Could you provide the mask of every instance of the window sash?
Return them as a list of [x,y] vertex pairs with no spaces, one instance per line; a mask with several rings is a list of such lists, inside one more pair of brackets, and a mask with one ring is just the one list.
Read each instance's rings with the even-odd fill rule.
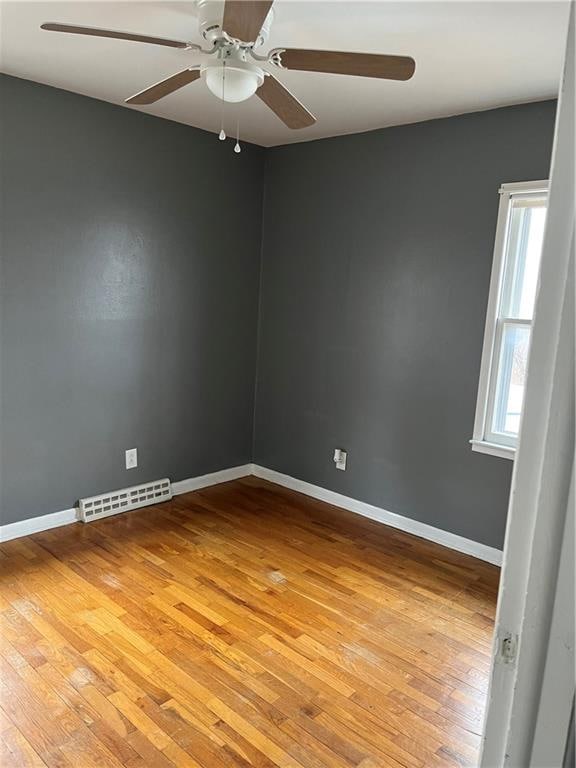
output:
[[503,354],[510,354],[509,350],[503,349],[504,336],[507,329],[519,328],[528,330],[528,347],[530,342],[532,324],[531,320],[511,318],[497,318],[493,350],[493,363],[491,367],[491,372],[488,397],[484,438],[489,442],[515,447],[517,442],[517,435],[501,430],[495,430],[494,425],[498,413],[503,410],[503,403],[502,399],[508,392],[509,386],[502,386],[501,376],[511,377],[511,367],[503,365]]
[[500,189],[500,199],[494,248],[494,253],[485,328],[473,437],[471,442],[473,450],[513,459],[518,436],[495,432],[492,428],[497,386],[499,362],[501,357],[503,335],[507,326],[527,327],[531,333],[532,319],[511,316],[504,310],[509,307],[505,301],[504,291],[510,289],[506,282],[512,277],[505,272],[514,272],[506,262],[511,215],[514,207],[539,207],[547,205],[548,182],[544,181],[503,184]]
[[[525,275],[530,262],[528,244],[530,237],[533,232],[531,211],[538,209],[546,208],[547,202],[540,192],[529,195],[525,193],[519,195],[511,195],[508,204],[506,223],[505,239],[503,245],[502,264],[503,274],[499,304],[499,315],[505,313],[512,317],[527,318],[521,313],[522,291]],[[518,211],[525,212],[521,217],[515,216]]]

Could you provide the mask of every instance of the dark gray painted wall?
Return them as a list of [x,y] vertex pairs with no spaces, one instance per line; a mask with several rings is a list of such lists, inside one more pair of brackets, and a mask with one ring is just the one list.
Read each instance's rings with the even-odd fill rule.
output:
[[[470,450],[500,183],[544,178],[548,176],[556,102],[543,102],[268,150],[266,163],[260,329],[254,458],[262,465],[496,547],[502,547],[512,463],[508,460],[475,453]],[[335,446],[349,450],[348,471],[336,471],[331,457]]]
[[[166,475],[176,480],[255,460],[269,467],[498,547],[502,542],[511,463],[471,452],[468,443],[472,428],[499,183],[547,176],[555,107],[552,101],[265,151],[248,145],[239,158],[210,134],[14,78],[0,77],[2,148],[0,415],[0,507],[4,524],[72,506],[78,497]],[[263,241],[257,408],[253,412],[261,233]],[[337,445],[350,451],[346,474],[335,470],[330,456]],[[139,448],[139,469],[124,470],[124,449]],[[265,221],[262,232],[263,156],[267,155]]]
[[[247,146],[238,157],[211,134],[26,81],[1,76],[2,181],[1,364],[1,507],[4,524],[71,507],[79,497],[165,476],[176,480],[247,462],[251,459],[257,312],[261,230],[263,149]],[[139,468],[124,470],[124,449],[139,449]]]

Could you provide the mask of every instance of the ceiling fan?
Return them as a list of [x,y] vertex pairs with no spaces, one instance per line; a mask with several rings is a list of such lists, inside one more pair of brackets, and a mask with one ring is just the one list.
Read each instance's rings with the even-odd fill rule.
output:
[[211,93],[225,102],[241,102],[256,94],[291,130],[312,126],[317,120],[311,113],[270,71],[293,70],[358,76],[403,81],[411,78],[415,69],[415,61],[410,57],[404,56],[303,49],[297,48],[275,48],[263,57],[253,49],[266,43],[273,17],[272,0],[198,0],[199,24],[201,35],[211,47],[206,49],[194,43],[96,28],[57,23],[45,23],[40,26],[44,30],[146,43],[202,53],[207,59],[202,64],[187,68],[127,98],[125,103],[137,105],[150,105],[184,86],[203,78]]

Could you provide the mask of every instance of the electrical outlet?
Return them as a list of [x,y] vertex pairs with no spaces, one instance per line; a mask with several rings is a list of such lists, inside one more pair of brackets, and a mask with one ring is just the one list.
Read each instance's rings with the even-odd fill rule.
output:
[[340,470],[344,471],[346,470],[347,452],[341,449],[335,449],[333,458],[336,468]]
[[126,470],[136,468],[138,464],[137,449],[133,448],[125,451],[125,456]]

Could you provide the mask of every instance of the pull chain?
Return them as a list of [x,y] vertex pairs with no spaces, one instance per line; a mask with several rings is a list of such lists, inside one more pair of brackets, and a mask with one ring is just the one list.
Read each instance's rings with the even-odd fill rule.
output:
[[225,92],[225,81],[226,63],[224,60],[223,63],[222,91],[221,117],[221,129],[219,135],[219,139],[223,142],[226,138],[226,134],[224,128],[224,112],[225,98],[224,100]]
[[240,153],[241,151],[241,147],[239,143],[239,118],[237,121],[236,142],[234,149],[235,154],[236,153]]

